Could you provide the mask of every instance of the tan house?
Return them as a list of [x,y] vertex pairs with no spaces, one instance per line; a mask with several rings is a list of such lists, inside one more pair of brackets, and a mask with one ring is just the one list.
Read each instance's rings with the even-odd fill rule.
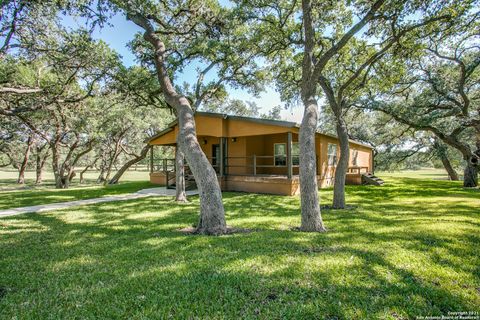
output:
[[[203,112],[196,112],[195,117],[198,140],[203,150],[215,169],[223,191],[236,191],[253,192],[286,195],[294,195],[299,193],[299,150],[298,141],[299,125],[292,122],[262,119]],[[317,171],[319,186],[323,187],[333,185],[335,166],[339,154],[338,139],[334,136],[318,132],[316,137]],[[350,141],[350,165],[347,176],[347,184],[361,184],[363,173],[373,172],[373,156],[371,147],[356,141]],[[150,182],[168,186],[175,183],[174,159],[154,159],[152,151],[151,158]],[[178,130],[177,122],[173,121],[167,128],[148,140],[148,144],[155,146],[168,146],[175,147]]]

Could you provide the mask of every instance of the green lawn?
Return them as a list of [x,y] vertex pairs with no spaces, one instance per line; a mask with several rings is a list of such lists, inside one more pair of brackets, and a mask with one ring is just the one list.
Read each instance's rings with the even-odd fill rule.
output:
[[[34,175],[31,171],[26,173],[27,183],[23,186],[16,184],[16,172],[10,171],[0,171],[0,210],[18,207],[30,206],[60,202],[94,198],[105,196],[122,194],[134,192],[146,188],[154,186],[144,179],[148,179],[148,173],[142,172],[128,172],[118,185],[106,186],[95,184],[93,177],[99,173],[89,173],[85,184],[80,185],[76,179],[73,182],[71,187],[66,190],[59,190],[54,188],[53,176],[49,173],[46,174],[46,178],[43,184],[38,186],[34,186]],[[143,180],[138,179],[143,176]]]
[[[348,201],[355,209],[342,211],[322,210],[329,233],[313,234],[290,231],[290,227],[299,226],[299,198],[238,193],[223,193],[228,223],[236,227],[253,228],[256,232],[217,237],[183,235],[175,230],[197,222],[198,198],[194,197],[189,205],[177,205],[169,198],[147,198],[129,201],[107,203],[48,213],[23,215],[0,219],[0,319],[194,319],[313,319],[413,319],[417,316],[446,315],[451,311],[480,311],[480,191],[461,189],[461,183],[437,180],[405,178],[394,175],[387,178],[385,187],[351,186],[347,187]],[[322,203],[330,204],[332,189],[321,190]]]

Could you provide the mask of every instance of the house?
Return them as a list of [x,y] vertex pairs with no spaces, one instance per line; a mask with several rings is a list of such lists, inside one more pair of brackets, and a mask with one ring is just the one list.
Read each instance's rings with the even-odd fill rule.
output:
[[[213,113],[196,112],[195,116],[197,136],[201,147],[217,172],[218,178],[223,191],[236,191],[253,192],[286,195],[294,195],[299,193],[299,147],[298,143],[299,125],[293,122],[270,120]],[[335,165],[339,155],[338,139],[334,136],[318,132],[316,136],[317,176],[320,187],[332,186],[334,179]],[[350,162],[347,177],[347,184],[362,184],[362,173],[373,172],[373,153],[371,147],[356,141],[350,141]],[[150,182],[169,186],[175,183],[174,159],[154,159],[152,151],[150,159],[151,163]],[[174,121],[165,129],[148,140],[148,144],[154,146],[166,146],[175,147],[178,130],[178,122]]]

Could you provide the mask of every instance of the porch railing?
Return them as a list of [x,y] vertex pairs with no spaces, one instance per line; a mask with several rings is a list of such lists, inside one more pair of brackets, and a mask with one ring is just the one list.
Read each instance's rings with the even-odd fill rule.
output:
[[[275,156],[267,156],[251,155],[253,156],[235,157],[226,157],[226,162],[224,166],[228,175],[241,175],[250,174],[255,176],[258,175],[262,168],[279,169],[284,169],[288,170],[288,162],[287,157],[284,157],[284,164],[275,164]],[[232,173],[232,169],[240,169],[243,168],[251,172],[239,173]],[[299,168],[298,164],[292,164],[292,168]],[[284,174],[287,175],[288,171]]]
[[349,166],[347,170],[347,174],[356,174],[367,173],[369,171],[369,167],[367,166]]
[[[251,155],[253,156],[233,157],[225,157],[223,166],[225,175],[254,175],[252,176],[262,175],[262,169],[282,169],[288,170],[287,158],[285,160],[285,164],[279,164],[275,165],[275,156],[265,156]],[[164,159],[154,159],[153,167],[153,171],[169,172],[172,173],[175,171],[175,159],[170,159],[166,158]],[[350,166],[347,170],[347,174],[359,174],[366,173],[370,170],[368,166]],[[220,164],[215,157],[207,157],[218,175],[220,171]],[[277,175],[288,175],[288,172],[282,173],[278,173],[279,170],[277,170]],[[292,168],[299,168],[299,164],[292,164]],[[317,158],[317,168],[318,166],[318,156]],[[188,167],[187,162],[184,167]]]

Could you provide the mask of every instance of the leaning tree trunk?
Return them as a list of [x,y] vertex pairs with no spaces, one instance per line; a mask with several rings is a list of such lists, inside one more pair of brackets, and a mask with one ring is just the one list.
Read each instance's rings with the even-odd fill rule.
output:
[[316,100],[313,96],[304,100],[305,108],[303,117],[299,132],[299,145],[300,149],[299,162],[299,168],[301,199],[301,223],[300,230],[308,232],[321,232],[326,230],[323,224],[320,208],[319,199],[316,168],[315,137],[318,118],[318,108]]
[[226,233],[227,229],[221,191],[216,173],[200,146],[196,134],[194,114],[186,97],[181,97],[178,109],[178,119],[179,126],[178,143],[180,147],[185,153],[185,157],[195,178],[199,190],[200,202],[200,216],[196,231],[196,233],[217,235]]
[[178,143],[177,144],[175,156],[175,160],[176,166],[175,164],[176,180],[176,196],[175,200],[178,202],[187,202],[187,198],[185,188],[185,176],[184,159],[184,155],[182,151],[180,149]]
[[109,158],[109,163],[106,172],[105,179],[105,183],[109,182],[112,169],[120,154],[119,150],[119,146],[117,142],[115,149],[114,150],[113,158],[112,156],[110,160]]
[[117,184],[125,172],[133,165],[144,159],[147,155],[151,147],[150,145],[146,145],[141,151],[141,153],[134,158],[126,162],[117,172],[108,183],[109,184]]
[[445,153],[441,153],[439,156],[440,159],[445,169],[448,174],[450,180],[454,181],[458,181],[459,179],[459,177],[457,173],[453,167],[448,157]]
[[345,188],[346,174],[348,169],[349,159],[349,143],[347,127],[345,122],[341,115],[337,115],[337,120],[336,129],[339,142],[340,152],[340,157],[335,169],[334,189],[333,204],[333,208],[338,209],[345,209]]
[[79,183],[82,184],[84,183],[84,175],[88,170],[91,166],[87,166],[80,172],[79,179]]
[[196,135],[196,129],[193,110],[188,99],[184,96],[177,93],[171,81],[165,62],[167,58],[165,43],[161,40],[148,19],[140,14],[136,13],[127,15],[134,23],[144,29],[144,37],[155,49],[153,57],[159,82],[164,96],[167,103],[177,111],[179,129],[177,145],[178,143],[185,154],[185,157],[195,178],[199,190],[200,206],[200,218],[196,230],[197,233],[215,235],[227,233],[227,229],[220,185],[215,171],[201,148]]
[[459,179],[458,175],[451,164],[451,163],[448,157],[448,149],[446,144],[442,143],[440,139],[439,138],[435,138],[433,145],[433,150],[434,148],[435,153],[441,161],[448,175],[450,180],[454,181],[458,181]]
[[24,184],[25,182],[25,177],[24,177],[29,158],[31,148],[33,141],[32,135],[31,137],[30,135],[27,141],[27,147],[24,154],[23,160],[19,168],[19,176],[17,180],[17,183],[20,184]]

